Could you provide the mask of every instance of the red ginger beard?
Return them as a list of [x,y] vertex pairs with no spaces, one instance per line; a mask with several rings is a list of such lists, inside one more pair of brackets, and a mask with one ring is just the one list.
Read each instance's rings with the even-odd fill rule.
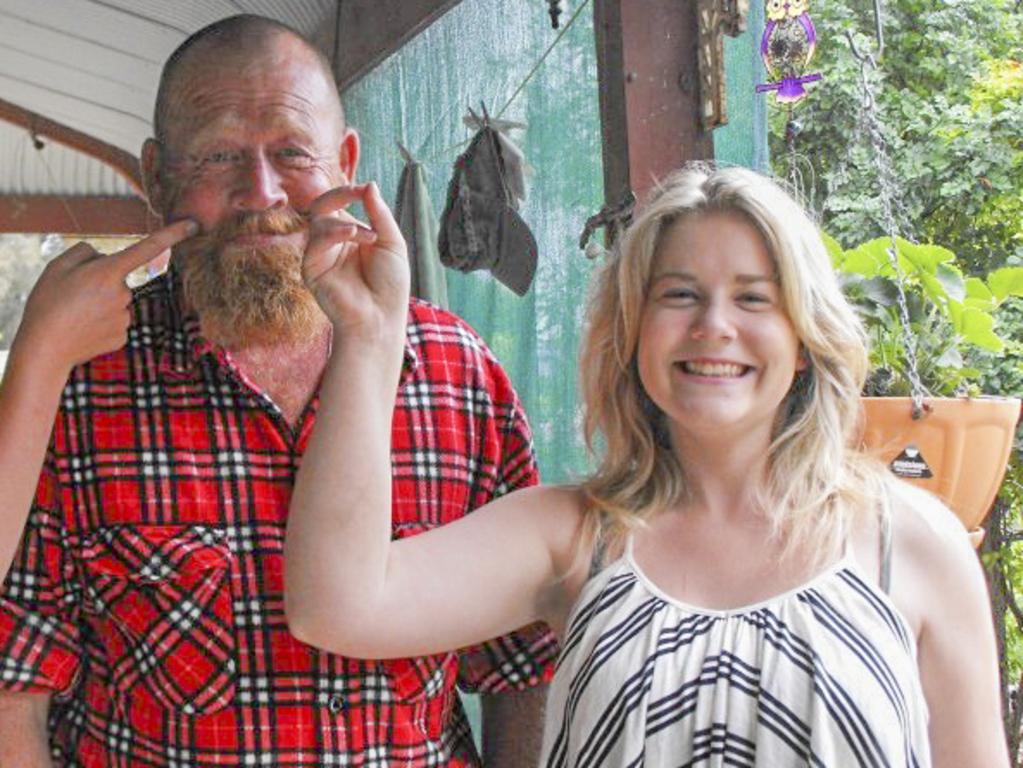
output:
[[224,221],[214,229],[203,233],[174,248],[174,258],[181,275],[185,301],[199,316],[205,333],[226,346],[240,346],[309,341],[324,324],[325,316],[303,281],[301,271],[303,253],[291,244],[262,246],[234,244],[232,238],[247,234],[290,234],[303,231],[307,225],[304,218],[289,208],[259,212],[242,212]]

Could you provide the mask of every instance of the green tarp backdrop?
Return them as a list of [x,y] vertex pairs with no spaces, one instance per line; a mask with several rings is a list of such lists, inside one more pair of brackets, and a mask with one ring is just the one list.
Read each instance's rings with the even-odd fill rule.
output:
[[[361,180],[376,180],[393,205],[403,161],[397,145],[400,141],[423,166],[431,199],[439,218],[454,160],[472,137],[461,117],[484,102],[490,115],[527,124],[527,129],[511,132],[533,170],[527,178],[528,198],[521,212],[539,243],[539,261],[532,289],[521,299],[484,272],[465,274],[446,270],[449,306],[482,335],[508,370],[530,418],[543,480],[558,483],[581,477],[588,463],[581,438],[576,360],[590,277],[596,263],[588,260],[576,245],[586,219],[603,205],[601,146],[596,61],[591,4],[587,4],[527,85],[512,99],[513,95],[558,34],[549,25],[545,3],[535,0],[465,0],[344,94],[348,118],[363,137],[363,156],[358,174]],[[749,31],[736,39],[726,39],[727,107],[730,123],[714,132],[716,160],[766,170],[766,124],[763,97],[753,96],[754,82],[763,79],[758,42],[763,26],[763,1],[751,0]],[[474,698],[466,701],[477,735],[480,716]],[[580,7],[573,1],[569,13]]]
[[[447,270],[449,306],[481,333],[509,372],[531,419],[543,479],[559,483],[579,477],[588,466],[580,437],[577,389],[577,353],[590,276],[595,266],[576,246],[585,220],[603,204],[598,92],[591,3],[587,4],[533,77],[509,104],[511,97],[557,35],[550,25],[545,3],[535,0],[465,0],[345,93],[345,102],[350,121],[361,133],[364,146],[359,178],[377,180],[387,199],[393,202],[403,162],[397,144],[400,140],[423,165],[432,201],[439,217],[455,157],[464,149],[471,134],[461,121],[468,108],[485,103],[490,115],[527,124],[527,129],[511,132],[533,170],[527,177],[528,198],[522,211],[539,244],[539,262],[532,290],[520,299],[483,271],[467,275]],[[753,94],[754,78],[761,77],[758,44],[763,14],[762,1],[751,2],[750,30],[738,39],[726,39],[729,125],[715,131],[717,160],[761,168],[766,165],[764,106]],[[562,18],[563,25],[580,5],[574,1]]]

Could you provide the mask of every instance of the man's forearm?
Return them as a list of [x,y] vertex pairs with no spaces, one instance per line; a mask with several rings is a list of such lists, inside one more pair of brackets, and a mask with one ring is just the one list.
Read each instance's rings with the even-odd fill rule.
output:
[[522,691],[512,691],[481,696],[483,728],[483,757],[485,768],[535,768],[539,761],[543,730],[544,705],[547,693],[547,686],[541,686]]
[[0,693],[0,768],[52,768],[53,764],[48,743],[47,724],[50,694],[26,693]]

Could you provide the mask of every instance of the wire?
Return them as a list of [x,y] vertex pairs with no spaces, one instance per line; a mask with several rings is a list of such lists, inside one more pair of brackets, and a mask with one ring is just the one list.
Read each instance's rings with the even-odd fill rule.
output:
[[500,119],[504,113],[536,73],[549,55],[572,26],[584,8],[589,4],[589,0],[583,0],[567,22],[530,71],[495,117],[495,119]]
[[80,225],[64,195],[60,193],[58,184],[55,175],[49,165],[43,153],[46,146],[37,136],[34,131],[30,131],[29,135],[37,152],[37,156],[42,164],[52,188],[56,191],[56,196],[64,209],[75,230],[75,234],[82,234]]

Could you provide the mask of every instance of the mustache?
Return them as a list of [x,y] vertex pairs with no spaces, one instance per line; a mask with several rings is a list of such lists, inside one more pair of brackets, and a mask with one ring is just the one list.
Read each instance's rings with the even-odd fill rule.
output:
[[290,208],[281,208],[262,211],[239,211],[220,222],[214,227],[191,238],[188,244],[188,251],[198,251],[217,250],[237,237],[245,235],[288,235],[303,231],[308,228],[308,217]]

